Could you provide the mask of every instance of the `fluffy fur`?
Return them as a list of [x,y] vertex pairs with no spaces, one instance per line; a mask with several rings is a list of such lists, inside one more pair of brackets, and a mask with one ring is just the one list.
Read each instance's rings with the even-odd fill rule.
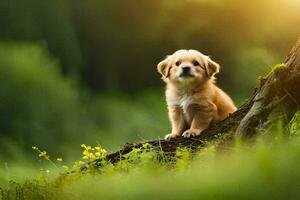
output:
[[174,54],[169,56],[158,64],[157,68],[167,86],[166,89],[166,99],[168,108],[168,112],[172,127],[172,132],[164,137],[167,139],[173,138],[178,136],[189,137],[198,135],[212,123],[215,123],[224,119],[231,113],[232,113],[237,109],[229,96],[223,91],[215,85],[215,79],[214,75],[219,72],[219,65],[208,57],[196,50],[177,50]]

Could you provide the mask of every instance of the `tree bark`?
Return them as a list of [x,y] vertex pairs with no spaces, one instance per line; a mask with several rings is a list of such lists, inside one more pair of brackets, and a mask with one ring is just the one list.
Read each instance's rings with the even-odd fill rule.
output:
[[[237,111],[224,120],[212,126],[205,130],[198,136],[186,139],[187,138],[180,137],[169,140],[160,139],[156,140],[145,141],[133,144],[126,144],[119,150],[106,156],[106,160],[115,163],[125,158],[122,156],[130,152],[135,148],[141,148],[143,144],[147,143],[156,148],[158,148],[168,157],[172,157],[175,155],[177,147],[187,147],[194,149],[205,146],[208,141],[213,141],[220,136],[227,136],[225,140],[229,141],[235,137],[241,135],[246,137],[255,135],[259,130],[268,126],[276,119],[284,117],[283,119],[286,125],[293,116],[299,107],[300,103],[300,37],[298,41],[287,57],[284,66],[278,67],[272,70],[268,76],[261,80],[261,85],[254,93],[244,105],[240,107]],[[101,160],[96,160],[87,164],[90,165],[92,164],[97,166],[101,165]]]
[[291,51],[283,65],[274,69],[273,69],[272,73],[262,80],[262,85],[259,91],[255,96],[253,100],[253,104],[251,108],[242,120],[236,130],[236,135],[242,135],[247,137],[256,134],[260,129],[264,129],[271,124],[276,120],[279,119],[286,124],[289,122],[299,108],[300,102],[300,38]]

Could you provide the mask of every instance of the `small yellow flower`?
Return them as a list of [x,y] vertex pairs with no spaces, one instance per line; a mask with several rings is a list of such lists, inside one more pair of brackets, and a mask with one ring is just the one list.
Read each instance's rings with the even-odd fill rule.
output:
[[57,161],[62,162],[64,160],[61,158],[57,158]]
[[36,146],[32,146],[33,151],[34,150],[38,150],[38,148]]
[[45,157],[46,155],[46,151],[41,151],[39,155],[39,157]]
[[98,152],[96,152],[95,155],[96,157],[100,157],[102,155]]
[[95,148],[98,152],[101,148],[100,146],[96,146]]
[[84,164],[84,162],[82,161],[78,161],[79,166],[80,165]]
[[90,154],[89,151],[85,150],[81,153],[86,156]]

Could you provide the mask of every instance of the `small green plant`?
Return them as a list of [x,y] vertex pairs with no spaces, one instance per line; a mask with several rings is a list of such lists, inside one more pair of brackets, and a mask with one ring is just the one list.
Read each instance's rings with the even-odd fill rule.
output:
[[182,172],[183,171],[188,167],[189,163],[189,162],[191,159],[191,154],[190,149],[186,148],[178,148],[176,152],[176,157],[175,155],[176,161],[176,168],[180,171]]
[[[59,169],[59,168],[55,162],[51,159],[50,158],[50,157],[46,151],[44,150],[39,149],[37,146],[32,146],[32,149],[37,152],[39,157],[44,159],[50,163],[57,169]],[[58,161],[62,161],[62,158],[57,158]]]
[[[106,157],[107,151],[99,145],[93,147],[88,145],[83,144],[81,145],[82,151],[82,156],[80,160],[79,161],[75,161],[71,167],[67,165],[63,165],[61,166],[63,170],[67,172],[68,171],[72,169],[76,169],[80,168],[85,165],[85,164],[94,160],[97,159],[101,160],[102,159]],[[32,146],[32,149],[36,152],[37,152],[39,157],[49,162],[55,169],[60,170],[60,166],[59,165],[55,163],[55,161],[51,159],[49,154],[48,154],[46,150],[42,150],[38,147],[36,146]],[[56,161],[61,163],[63,162],[63,158],[59,157],[55,159],[57,160]],[[50,170],[45,170],[48,171]]]
[[299,136],[300,134],[300,111],[297,111],[290,122],[288,127],[290,135]]

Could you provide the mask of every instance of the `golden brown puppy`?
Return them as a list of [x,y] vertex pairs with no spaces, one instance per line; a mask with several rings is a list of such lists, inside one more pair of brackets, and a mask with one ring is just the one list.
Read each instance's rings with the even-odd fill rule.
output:
[[231,113],[233,113],[237,109],[229,96],[223,91],[215,85],[215,79],[214,75],[219,72],[220,65],[213,61],[207,56],[195,50],[177,50],[174,54],[169,56],[157,65],[158,72],[162,75],[162,78],[167,85],[166,90],[166,99],[169,112],[169,116],[172,126],[172,132],[164,137],[168,139],[183,135],[185,137],[189,137],[198,135],[212,123],[215,123],[224,119]]

